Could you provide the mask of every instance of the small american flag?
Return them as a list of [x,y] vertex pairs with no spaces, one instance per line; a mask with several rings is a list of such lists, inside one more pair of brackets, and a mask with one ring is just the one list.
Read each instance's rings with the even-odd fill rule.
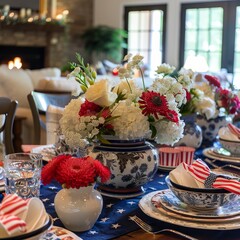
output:
[[185,163],[182,164],[186,171],[187,171],[198,181],[204,184],[206,188],[218,188],[227,190],[236,194],[240,194],[240,178],[235,177],[233,176],[217,174],[213,173],[210,169],[201,159],[198,159],[194,161],[192,165],[188,165]]
[[1,215],[0,218],[0,223],[2,224],[9,236],[13,235],[15,233],[22,232],[26,232],[26,222],[16,216],[10,215]]

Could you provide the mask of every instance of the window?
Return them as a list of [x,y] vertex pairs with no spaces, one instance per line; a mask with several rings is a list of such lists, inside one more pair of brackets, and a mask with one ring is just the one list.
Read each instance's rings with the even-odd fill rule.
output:
[[235,87],[240,88],[240,84],[237,80],[240,76],[240,3],[236,1],[224,1],[220,2],[211,2],[187,4],[182,4],[181,21],[180,61],[180,66],[182,66],[190,60],[191,64],[194,64],[195,59],[197,68],[193,70],[206,71],[208,70],[213,72],[220,71],[220,69],[225,68],[229,73],[233,73],[233,83]]
[[165,45],[166,23],[166,5],[152,5],[150,6],[141,6],[125,7],[125,17],[124,19],[125,29],[128,33],[128,48],[125,54],[128,53],[136,54],[138,53],[144,56],[144,62],[147,67],[148,71],[144,71],[146,75],[153,76],[154,72],[157,68],[158,65],[165,61]]

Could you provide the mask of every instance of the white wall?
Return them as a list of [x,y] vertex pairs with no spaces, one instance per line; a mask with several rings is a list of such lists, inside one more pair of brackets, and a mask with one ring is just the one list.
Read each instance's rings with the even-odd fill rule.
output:
[[191,0],[94,0],[94,25],[107,25],[119,28],[123,28],[124,24],[124,7],[127,6],[138,5],[163,4],[167,4],[167,22],[166,45],[166,62],[174,66],[178,66],[180,37],[180,19],[181,3],[205,2],[209,2],[209,0],[201,0],[197,1]]

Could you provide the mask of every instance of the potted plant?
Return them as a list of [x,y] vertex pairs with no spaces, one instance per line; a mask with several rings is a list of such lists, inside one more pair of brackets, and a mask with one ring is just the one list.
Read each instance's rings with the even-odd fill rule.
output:
[[89,28],[82,34],[82,38],[84,42],[84,47],[94,62],[104,60],[102,59],[107,59],[114,62],[120,62],[122,58],[122,49],[126,48],[128,46],[127,45],[125,41],[127,34],[123,29],[110,27],[108,26],[96,26]]

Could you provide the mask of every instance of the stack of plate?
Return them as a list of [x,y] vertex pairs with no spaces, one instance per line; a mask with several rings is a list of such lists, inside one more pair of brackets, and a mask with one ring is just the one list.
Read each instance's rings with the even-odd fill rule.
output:
[[226,149],[225,151],[221,151],[224,149],[217,147],[211,147],[203,150],[203,155],[209,158],[216,159],[220,161],[231,163],[231,164],[240,165],[240,155],[226,154]]
[[190,209],[186,204],[182,202],[168,189],[165,190],[152,192],[146,195],[140,200],[139,205],[143,212],[149,216],[156,219],[173,224],[192,228],[212,230],[225,230],[240,229],[240,199],[230,204],[227,204],[215,210],[209,211],[202,211]]

